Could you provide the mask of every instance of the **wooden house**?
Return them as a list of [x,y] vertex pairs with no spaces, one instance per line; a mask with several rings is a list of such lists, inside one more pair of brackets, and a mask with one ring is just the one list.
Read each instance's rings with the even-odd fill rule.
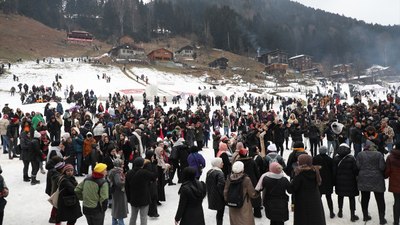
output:
[[228,66],[228,62],[230,61],[226,58],[224,57],[220,57],[222,58],[219,58],[213,61],[208,64],[209,66],[209,67],[222,69],[226,69]]
[[265,72],[266,72],[271,75],[282,75],[286,74],[286,72],[288,68],[288,64],[280,63],[272,63],[274,64],[267,65],[265,68]]
[[264,54],[263,54],[257,58],[258,62],[260,62],[266,65],[270,65],[275,63],[284,64],[288,64],[288,54],[285,52],[281,50],[278,49]]
[[175,53],[176,56],[185,57],[193,57],[194,53],[194,47],[189,45],[187,45],[183,47],[177,51]]
[[125,44],[115,47],[109,51],[109,54],[113,57],[120,59],[141,59],[145,57],[145,53],[144,49],[132,44]]
[[294,56],[288,59],[289,68],[290,68],[300,72],[302,71],[306,71],[312,69],[313,65],[311,56],[305,55],[304,54],[300,55]]
[[157,49],[150,52],[147,56],[151,61],[173,61],[174,57],[174,53],[164,48],[160,48],[162,49]]

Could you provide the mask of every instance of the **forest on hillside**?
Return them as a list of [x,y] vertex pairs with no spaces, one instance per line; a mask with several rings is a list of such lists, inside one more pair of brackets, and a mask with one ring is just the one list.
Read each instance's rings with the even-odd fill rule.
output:
[[172,37],[176,35],[189,37],[195,43],[248,56],[256,56],[257,52],[265,52],[281,48],[291,56],[299,54],[311,55],[315,61],[331,65],[339,63],[353,63],[367,66],[373,64],[389,65],[400,68],[398,61],[400,54],[400,26],[383,26],[375,24],[368,24],[364,22],[320,10],[316,10],[288,0],[154,0],[146,4],[141,0],[0,0],[0,9],[5,13],[18,13],[34,19],[54,28],[68,30],[82,29],[93,33],[97,38],[115,44],[119,38],[126,35],[131,36],[134,40],[147,42],[159,37]]

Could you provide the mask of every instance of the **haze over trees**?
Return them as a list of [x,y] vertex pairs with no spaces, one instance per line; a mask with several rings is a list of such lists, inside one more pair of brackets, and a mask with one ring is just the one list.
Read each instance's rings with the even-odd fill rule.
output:
[[81,29],[93,33],[97,38],[114,43],[121,37],[127,35],[133,37],[135,41],[148,41],[161,36],[171,36],[180,35],[192,38],[194,42],[211,47],[218,48],[244,55],[255,56],[257,51],[265,52],[270,50],[281,49],[292,55],[301,54],[311,55],[315,61],[326,62],[332,64],[357,62],[369,64],[379,64],[400,67],[398,60],[400,56],[400,26],[383,26],[375,24],[370,24],[320,10],[316,10],[288,0],[155,0],[147,4],[140,0],[0,0],[0,9],[5,13],[18,13],[34,19],[54,28],[69,30]]

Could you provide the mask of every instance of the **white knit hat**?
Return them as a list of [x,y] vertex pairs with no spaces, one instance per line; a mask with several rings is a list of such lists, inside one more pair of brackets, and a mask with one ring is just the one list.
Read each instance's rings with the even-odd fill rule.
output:
[[270,151],[274,151],[273,152],[277,151],[277,148],[275,144],[271,144],[266,148]]
[[238,174],[236,173],[240,173],[244,171],[244,165],[241,161],[237,161],[233,164],[232,168],[232,172]]
[[221,158],[217,157],[217,158],[212,159],[211,163],[212,167],[220,167],[220,166],[223,162]]

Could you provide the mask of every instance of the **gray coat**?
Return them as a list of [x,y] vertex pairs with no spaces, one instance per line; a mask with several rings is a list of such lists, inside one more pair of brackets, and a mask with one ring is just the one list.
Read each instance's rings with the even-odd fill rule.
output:
[[123,169],[121,168],[114,168],[110,171],[109,175],[110,187],[112,198],[112,207],[111,214],[113,218],[119,219],[126,218],[127,216],[128,210],[127,197],[125,191],[125,176],[123,173]]
[[383,192],[385,191],[385,183],[384,179],[385,163],[382,153],[375,151],[370,151],[368,150],[360,152],[357,156],[356,162],[359,169],[358,180],[358,188],[360,191]]

